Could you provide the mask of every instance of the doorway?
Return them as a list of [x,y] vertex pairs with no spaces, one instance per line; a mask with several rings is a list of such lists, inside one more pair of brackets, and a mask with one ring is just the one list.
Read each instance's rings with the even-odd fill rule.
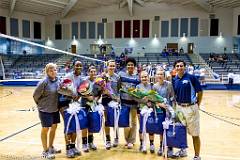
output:
[[188,52],[189,54],[193,54],[194,43],[188,43]]

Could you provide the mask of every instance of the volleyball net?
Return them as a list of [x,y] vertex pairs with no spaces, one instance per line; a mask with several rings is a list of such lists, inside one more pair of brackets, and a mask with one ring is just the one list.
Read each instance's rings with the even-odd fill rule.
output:
[[58,65],[58,69],[59,75],[64,74],[70,70],[74,61],[79,60],[83,63],[83,71],[86,71],[90,65],[94,65],[100,71],[102,71],[104,67],[106,59],[104,55],[99,55],[98,58],[95,58],[94,55],[85,55],[77,54],[62,50],[52,47],[45,45],[43,41],[35,42],[14,37],[0,33],[0,61],[1,63],[0,68],[1,70],[0,75],[1,79],[19,79],[42,78],[43,74],[43,69],[47,63],[55,63]]

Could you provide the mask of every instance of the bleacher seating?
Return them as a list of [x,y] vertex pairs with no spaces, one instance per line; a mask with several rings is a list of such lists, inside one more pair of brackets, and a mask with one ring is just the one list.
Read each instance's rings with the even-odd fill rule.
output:
[[39,71],[41,73],[44,67],[47,63],[51,62],[55,63],[58,58],[62,56],[62,54],[43,54],[41,55],[1,55],[3,60],[3,62],[5,69],[6,77],[8,78],[12,78],[15,73],[20,74],[26,78],[27,77],[33,77],[35,72]]
[[[22,75],[18,77],[24,78],[28,78],[30,77],[35,78],[37,72],[42,72],[45,65],[50,62],[56,63],[59,67],[59,73],[64,73],[65,71],[65,66],[67,62],[71,64],[74,60],[80,59],[82,62],[84,67],[83,70],[85,73],[87,70],[89,65],[93,63],[95,65],[97,65],[97,68],[102,68],[102,64],[89,60],[82,58],[67,55],[59,54],[43,54],[39,55],[2,55],[3,63],[5,68],[6,78],[17,78],[14,76],[18,75]],[[161,53],[145,53],[145,57],[135,57],[138,62],[138,63],[145,64],[159,64],[163,63],[167,64],[172,65],[175,60],[178,59],[183,59],[188,64],[192,62],[187,54],[182,54],[178,56],[162,56]],[[108,56],[107,58],[102,55],[97,55],[97,59],[105,60],[109,58]],[[94,55],[84,55],[82,56],[87,56],[93,58],[94,58]]]
[[191,62],[190,58],[189,58],[188,54],[181,54],[177,56],[162,56],[162,54],[160,53],[145,53],[145,56],[143,57],[139,57],[139,62],[142,62],[140,63],[145,64],[151,62],[153,64],[165,63],[171,65],[173,65],[174,61],[178,59],[182,59],[183,60],[188,64],[192,63]]
[[200,54],[201,56],[205,61],[213,70],[213,71],[221,76],[221,77],[226,78],[229,72],[230,73],[240,74],[240,62],[239,57],[234,54],[227,54],[228,58],[228,60],[227,61],[223,63],[221,62],[222,63],[215,61],[209,61],[209,58],[210,54]]

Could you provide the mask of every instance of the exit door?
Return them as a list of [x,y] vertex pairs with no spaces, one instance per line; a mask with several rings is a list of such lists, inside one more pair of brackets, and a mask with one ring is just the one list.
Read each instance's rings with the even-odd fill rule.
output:
[[193,53],[194,43],[188,43],[188,53],[191,54]]

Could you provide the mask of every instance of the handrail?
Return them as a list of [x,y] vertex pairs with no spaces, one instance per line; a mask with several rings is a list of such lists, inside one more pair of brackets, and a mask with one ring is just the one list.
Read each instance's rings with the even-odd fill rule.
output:
[[5,69],[3,63],[2,56],[0,56],[1,67],[2,67],[3,81],[6,77],[5,76]]
[[198,61],[201,61],[199,62],[204,63],[204,67],[208,69],[209,75],[210,73],[211,78],[214,78],[213,74],[214,74],[213,70],[207,65],[205,61],[199,54],[195,53],[192,53],[197,56]]

